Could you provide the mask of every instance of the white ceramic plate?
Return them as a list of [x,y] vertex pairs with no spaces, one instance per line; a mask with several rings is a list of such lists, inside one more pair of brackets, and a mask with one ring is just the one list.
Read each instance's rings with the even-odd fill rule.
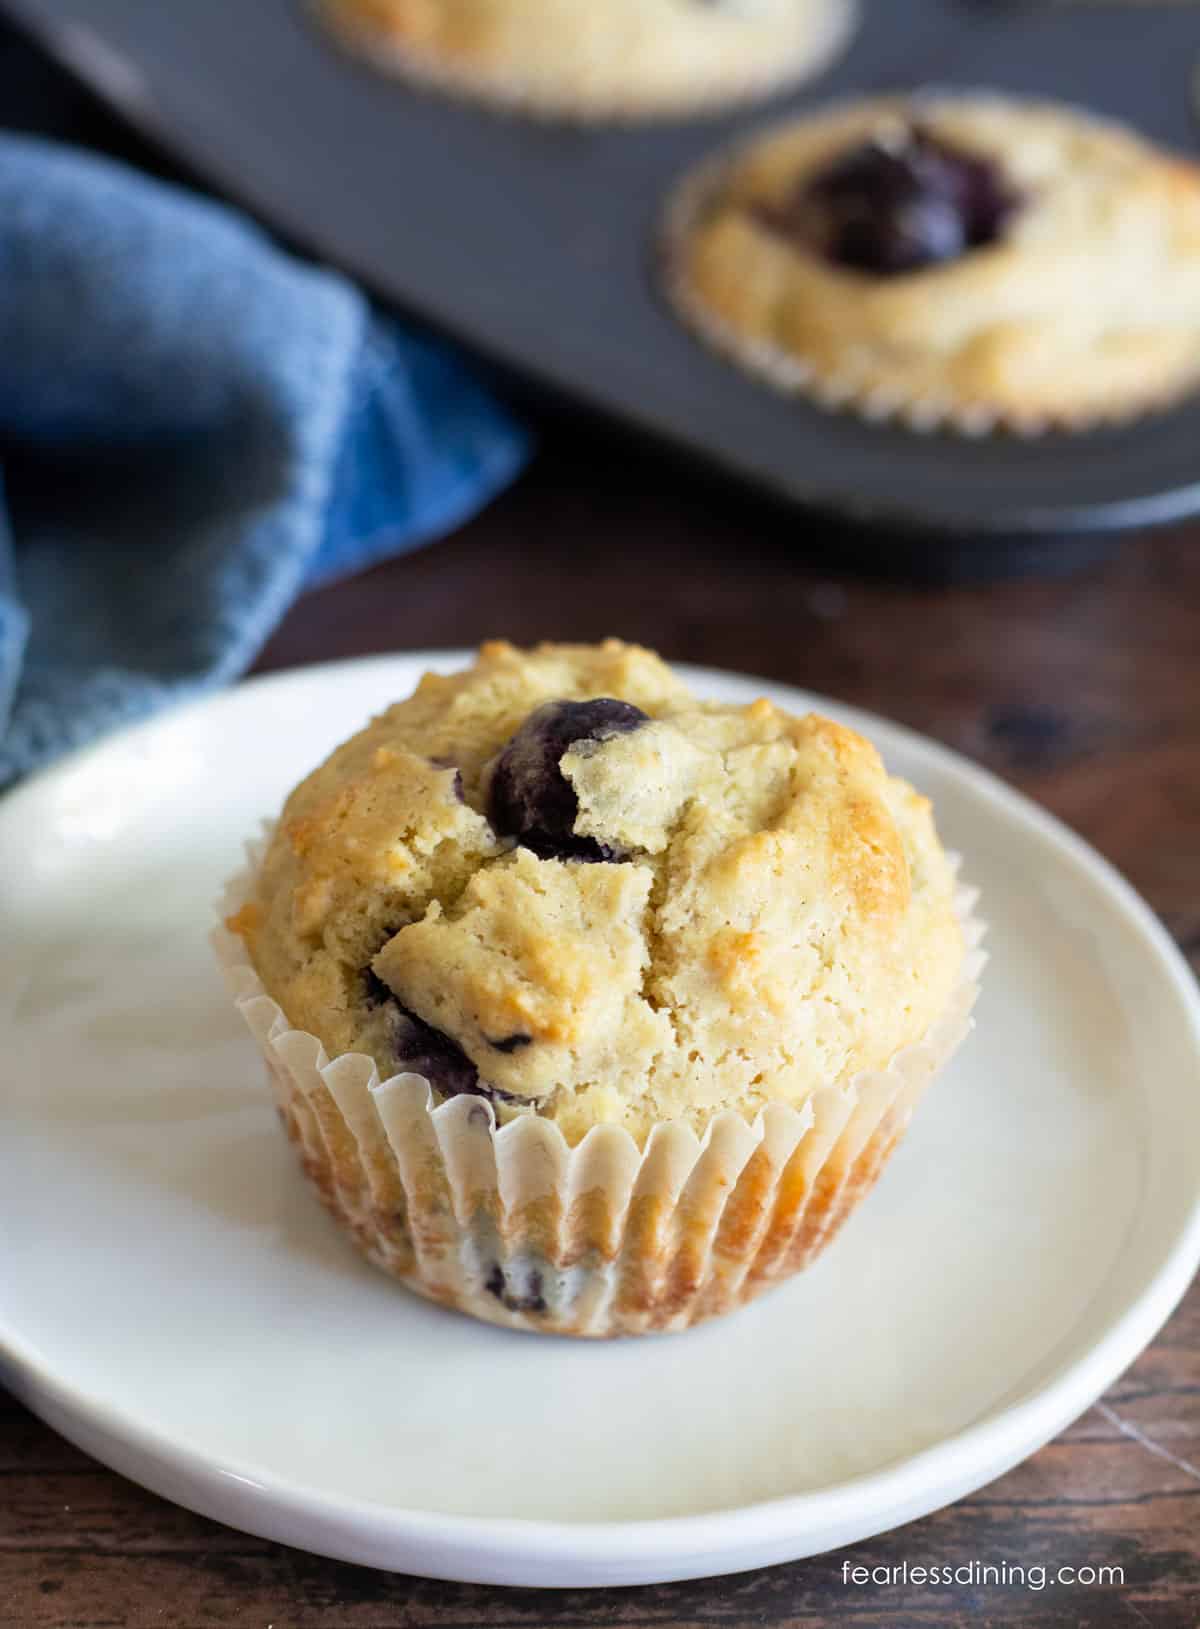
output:
[[[211,900],[257,821],[334,742],[411,685],[427,659],[407,656],[281,675],[180,711],[79,756],[0,803],[0,1347],[3,1376],[40,1415],[85,1449],[152,1489],[232,1525],[348,1560],[437,1576],[530,1585],[649,1582],[729,1571],[839,1547],[937,1508],[998,1475],[1075,1418],[1149,1341],[1182,1293],[1200,1258],[1200,999],[1186,969],[1150,912],[1097,856],[1043,813],[953,755],[881,721],[828,707],[873,734],[891,764],[934,796],[946,841],[964,853],[993,928],[976,1033],[922,1107],[906,1145],[833,1251],[812,1271],[734,1317],[683,1335],[601,1345],[505,1333],[429,1306],[361,1263],[308,1193],[276,1124],[253,1046],[225,997],[207,945]],[[794,707],[808,700],[773,684],[696,671],[697,689],[735,699],[765,692]]]

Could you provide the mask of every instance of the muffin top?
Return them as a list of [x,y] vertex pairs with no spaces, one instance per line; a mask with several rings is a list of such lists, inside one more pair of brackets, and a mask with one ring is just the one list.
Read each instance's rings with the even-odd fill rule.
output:
[[858,0],[609,0],[589,5],[573,0],[312,0],[316,13],[347,43],[382,67],[468,95],[542,114],[586,119],[646,117],[684,112],[765,92],[823,68],[852,31]]
[[389,708],[336,751],[289,796],[259,873],[256,894],[229,924],[244,940],[261,979],[292,1025],[317,1035],[330,1053],[368,1052],[383,1075],[422,1073],[441,1097],[469,1091],[492,1101],[499,1122],[531,1111],[555,1120],[571,1143],[600,1122],[623,1124],[640,1143],[657,1122],[685,1118],[699,1131],[722,1108],[752,1116],[771,1100],[800,1106],[815,1089],[885,1064],[938,1017],[959,975],[963,949],[951,872],[925,799],[885,771],[874,747],[854,732],[814,713],[798,719],[762,699],[745,706],[700,702],[652,652],[611,640],[599,646],[486,644],[469,670],[425,675],[412,697]]
[[1146,143],[1131,130],[1066,107],[981,94],[866,99],[807,116],[769,131],[684,186],[672,211],[668,260],[672,293],[686,318],[725,353],[778,385],[926,424],[1069,428],[1133,414],[1163,403],[1200,380],[1200,167]]

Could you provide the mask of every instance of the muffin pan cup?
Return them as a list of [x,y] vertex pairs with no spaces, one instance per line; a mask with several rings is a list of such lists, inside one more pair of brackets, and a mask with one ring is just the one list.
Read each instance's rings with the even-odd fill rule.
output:
[[[968,1033],[984,957],[975,890],[959,885],[956,901],[967,947],[960,979],[946,1009],[920,1042],[899,1051],[887,1067],[819,1090],[799,1109],[772,1103],[751,1123],[730,1110],[715,1117],[701,1137],[679,1120],[657,1125],[641,1151],[623,1127],[597,1126],[573,1149],[552,1121],[525,1115],[498,1130],[490,1103],[465,1095],[438,1104],[427,1080],[410,1072],[382,1080],[373,1059],[355,1052],[330,1060],[317,1037],[292,1028],[249,964],[242,941],[221,925],[212,937],[230,992],[262,1051],[281,1116],[317,1194],[370,1260],[423,1296],[492,1323],[526,1331],[596,1337],[680,1330],[746,1303],[813,1262],[877,1179],[924,1091]],[[218,908],[223,920],[249,898],[264,842],[248,845],[249,865],[229,882]]]

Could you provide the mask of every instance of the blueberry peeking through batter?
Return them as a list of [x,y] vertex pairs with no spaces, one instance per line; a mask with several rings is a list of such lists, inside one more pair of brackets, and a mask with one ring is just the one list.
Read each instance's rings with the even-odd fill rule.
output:
[[703,341],[767,385],[875,421],[893,420],[920,431],[944,428],[976,436],[1007,429],[1026,435],[1085,430],[1163,407],[1200,385],[1200,165],[1157,148],[1126,128],[1068,107],[979,93],[942,93],[851,102],[776,126],[685,179],[668,204],[663,260],[667,292],[678,313]]
[[652,654],[612,641],[600,646],[485,647],[471,670],[432,676],[336,751],[289,798],[261,874],[258,897],[239,922],[260,974],[295,1026],[317,1033],[329,1053],[367,1052],[383,1077],[407,1072],[426,1078],[439,1101],[468,1095],[490,1100],[500,1125],[529,1112],[554,1120],[572,1142],[598,1123],[618,1123],[641,1139],[660,1118],[685,1117],[700,1131],[714,1113],[735,1103],[750,1115],[770,1100],[801,1104],[818,1082],[880,1062],[929,1023],[956,978],[962,948],[952,904],[952,880],[923,800],[885,774],[874,751],[856,735],[820,717],[795,718],[767,703],[716,705],[701,702]]

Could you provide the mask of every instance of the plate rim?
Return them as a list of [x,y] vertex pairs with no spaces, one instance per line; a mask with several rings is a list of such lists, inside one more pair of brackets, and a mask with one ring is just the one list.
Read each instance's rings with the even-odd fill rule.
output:
[[[1140,1279],[1141,1288],[1114,1313],[1082,1354],[1061,1356],[1035,1384],[968,1425],[881,1468],[844,1478],[827,1487],[713,1511],[621,1521],[570,1521],[442,1513],[344,1496],[293,1482],[230,1459],[208,1457],[55,1375],[53,1362],[0,1316],[0,1377],[18,1398],[67,1438],[140,1484],[210,1518],[348,1561],[454,1580],[547,1587],[600,1583],[646,1583],[707,1576],[810,1555],[914,1520],[986,1484],[1042,1445],[1094,1402],[1157,1334],[1185,1293],[1200,1263],[1200,1185],[1182,1220]],[[1156,972],[1170,987],[1195,1055],[1200,1060],[1200,989],[1180,951],[1150,906],[1111,863],[1055,815],[955,750],[890,719],[781,681],[693,663],[672,663],[677,672],[701,688],[707,680],[733,681],[833,710],[887,745],[889,739],[952,777],[1052,848],[1061,860],[1105,893]],[[157,732],[170,731],[188,714],[241,706],[244,697],[305,682],[329,686],[372,669],[453,665],[471,656],[462,648],[395,652],[286,668],[184,702],[75,751],[0,798],[0,825],[90,764]],[[353,1541],[370,1528],[371,1540]]]

